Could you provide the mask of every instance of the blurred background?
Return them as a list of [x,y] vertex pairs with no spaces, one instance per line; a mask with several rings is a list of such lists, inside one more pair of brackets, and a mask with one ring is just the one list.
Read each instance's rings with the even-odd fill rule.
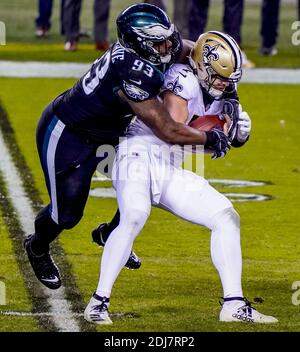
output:
[[[61,35],[60,10],[61,0],[53,0],[53,6],[51,20],[51,27],[46,37],[36,37],[36,27],[35,20],[38,16],[38,0],[0,0],[0,20],[6,24],[6,46],[1,46],[0,60],[33,60],[90,62],[100,55],[95,49],[95,42],[93,36],[93,8],[94,0],[82,0],[82,6],[80,16],[80,31],[83,35],[75,52],[64,52],[65,37]],[[258,53],[261,46],[261,38],[260,33],[262,0],[246,0],[244,7],[244,17],[242,27],[242,46],[248,57],[257,67],[284,67],[293,68],[300,67],[300,44],[294,47],[291,40],[293,34],[292,23],[298,20],[298,0],[281,0],[280,5],[279,22],[277,46],[278,54],[274,56],[263,56]],[[223,0],[211,0],[209,10],[206,30],[222,30]],[[137,1],[121,0],[112,0],[110,5],[109,22],[109,42],[113,43],[116,39],[115,21],[118,13],[129,5]],[[180,1],[164,0],[169,17],[173,18],[174,2],[180,5]]]
[[[253,75],[252,82],[242,81],[239,87],[239,95],[245,111],[249,112],[253,125],[250,142],[243,148],[232,149],[226,158],[211,161],[208,154],[205,163],[205,177],[214,181],[217,190],[235,199],[234,204],[242,219],[243,283],[246,298],[260,305],[257,309],[279,318],[279,324],[221,324],[218,320],[221,286],[217,272],[211,262],[209,231],[175,217],[170,213],[154,208],[142,233],[135,242],[134,249],[143,261],[142,269],[137,271],[123,270],[116,283],[110,308],[113,313],[114,325],[96,327],[83,321],[82,314],[98,280],[101,249],[91,243],[90,231],[101,222],[110,220],[115,212],[117,201],[113,198],[99,198],[96,191],[109,191],[112,182],[94,177],[91,192],[82,221],[74,228],[61,236],[54,249],[54,254],[62,270],[67,301],[82,331],[190,331],[300,331],[300,299],[292,301],[292,296],[299,298],[300,268],[299,226],[300,172],[299,142],[300,138],[299,100],[300,94],[300,26],[298,8],[299,0],[281,0],[277,41],[268,56],[261,54],[262,41],[260,36],[262,3],[268,1],[274,9],[278,0],[244,0],[244,19],[241,29],[243,50],[256,67],[288,68],[288,70],[274,70],[248,69],[244,77]],[[94,35],[94,0],[82,0],[82,10],[80,14],[80,36],[76,47],[67,44],[66,35],[61,35],[61,0],[53,0],[51,27],[45,31],[36,24],[39,0],[0,0],[0,20],[6,27],[6,45],[0,45],[0,140],[2,135],[8,151],[0,147],[0,164],[6,164],[9,154],[22,177],[30,209],[32,204],[36,213],[40,204],[47,204],[49,200],[35,143],[36,126],[42,110],[59,94],[73,86],[78,75],[72,76],[72,67],[84,66],[83,73],[92,61],[103,54],[103,48],[97,47]],[[7,182],[0,168],[0,331],[62,331],[55,323],[61,319],[50,312],[48,297],[41,289],[29,266],[22,244],[26,230],[19,219],[28,220],[27,211],[18,213],[12,202],[16,197],[7,191]],[[237,4],[239,0],[210,0],[206,30],[223,30],[223,2]],[[115,20],[120,11],[136,1],[111,0],[108,22],[108,46],[116,40]],[[174,8],[184,18],[185,5],[190,1],[204,4],[208,0],[164,0],[168,13],[173,19]],[[25,61],[81,62],[87,65],[41,65],[37,63],[24,65]],[[51,66],[66,68],[61,76],[48,77]],[[1,303],[1,282],[6,288],[6,304]],[[23,78],[24,70],[35,77]],[[102,11],[106,0],[98,0]],[[236,21],[237,16],[235,11],[229,20]],[[271,22],[271,11],[266,14],[267,21]],[[71,4],[81,0],[63,0]],[[265,79],[278,77],[278,81]],[[245,196],[238,202],[238,196]],[[4,60],[19,61],[13,63]]]

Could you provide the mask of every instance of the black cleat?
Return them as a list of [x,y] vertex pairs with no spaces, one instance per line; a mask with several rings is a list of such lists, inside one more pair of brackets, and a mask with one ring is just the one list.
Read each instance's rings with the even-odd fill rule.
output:
[[44,285],[50,289],[57,289],[61,286],[61,282],[60,275],[58,268],[54,262],[51,256],[49,251],[41,255],[37,256],[32,252],[31,247],[31,242],[33,235],[29,235],[24,241],[24,247],[27,253],[28,258],[35,274],[38,280]]
[[[104,247],[105,244],[111,232],[110,233],[109,224],[107,223],[101,223],[97,228],[92,231],[92,236],[93,242],[97,243],[100,246]],[[137,255],[132,251],[131,252],[129,258],[125,265],[126,268],[134,270],[135,269],[139,269],[141,265],[141,261]]]
[[100,246],[104,247],[105,244],[108,238],[110,233],[108,230],[108,223],[101,223],[97,228],[92,231],[92,236],[93,242],[97,243]]
[[132,270],[139,269],[141,265],[141,261],[137,255],[132,251],[131,252],[127,261],[125,265],[125,267]]

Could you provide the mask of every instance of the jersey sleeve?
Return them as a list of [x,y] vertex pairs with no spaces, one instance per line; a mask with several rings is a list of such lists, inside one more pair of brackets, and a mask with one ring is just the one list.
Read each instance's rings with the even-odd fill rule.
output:
[[127,98],[135,102],[140,102],[156,97],[160,92],[160,90],[163,84],[163,74],[157,69],[152,65],[141,59],[137,56],[131,53],[127,52],[126,53],[123,61],[116,60],[114,64],[117,77],[118,75],[119,87]]
[[196,96],[199,89],[199,85],[197,79],[187,65],[177,64],[173,64],[167,71],[165,75],[163,87],[162,86],[162,91],[166,91],[166,90],[170,91],[176,95],[179,96],[188,101]]

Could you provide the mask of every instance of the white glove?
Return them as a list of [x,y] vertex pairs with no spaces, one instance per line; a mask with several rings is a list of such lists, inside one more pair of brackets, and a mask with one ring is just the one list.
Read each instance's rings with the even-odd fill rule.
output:
[[237,140],[242,143],[245,142],[248,137],[249,137],[251,129],[251,120],[247,112],[240,111],[239,115],[238,124],[236,135]]

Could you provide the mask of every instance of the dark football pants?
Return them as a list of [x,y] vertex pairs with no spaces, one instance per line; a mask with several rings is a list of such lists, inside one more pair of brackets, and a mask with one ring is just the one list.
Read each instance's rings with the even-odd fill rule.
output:
[[41,210],[37,216],[35,222],[35,239],[33,245],[37,252],[43,252],[48,246],[59,234],[64,229],[71,229],[79,222],[83,214],[84,208],[87,201],[92,177],[96,169],[97,165],[101,159],[96,157],[96,151],[99,144],[90,143],[75,134],[58,119],[53,112],[51,106],[48,106],[44,112],[38,125],[36,138],[39,155],[51,203]]
[[46,30],[50,29],[51,25],[50,19],[51,19],[52,10],[53,4],[53,0],[39,0],[38,5],[38,12],[39,14],[37,18],[36,19],[36,26],[39,27],[40,27]]
[[[224,0],[223,24],[223,28],[224,32],[232,36],[237,42],[239,45],[241,42],[241,27],[243,18],[244,4],[244,0]],[[195,41],[198,39],[199,35],[205,32],[205,28],[207,23],[209,6],[209,0],[192,0],[192,5],[189,20],[189,39]]]
[[264,0],[262,4],[261,13],[261,26],[262,46],[268,48],[269,48],[275,45],[277,40],[279,23],[280,0]]

